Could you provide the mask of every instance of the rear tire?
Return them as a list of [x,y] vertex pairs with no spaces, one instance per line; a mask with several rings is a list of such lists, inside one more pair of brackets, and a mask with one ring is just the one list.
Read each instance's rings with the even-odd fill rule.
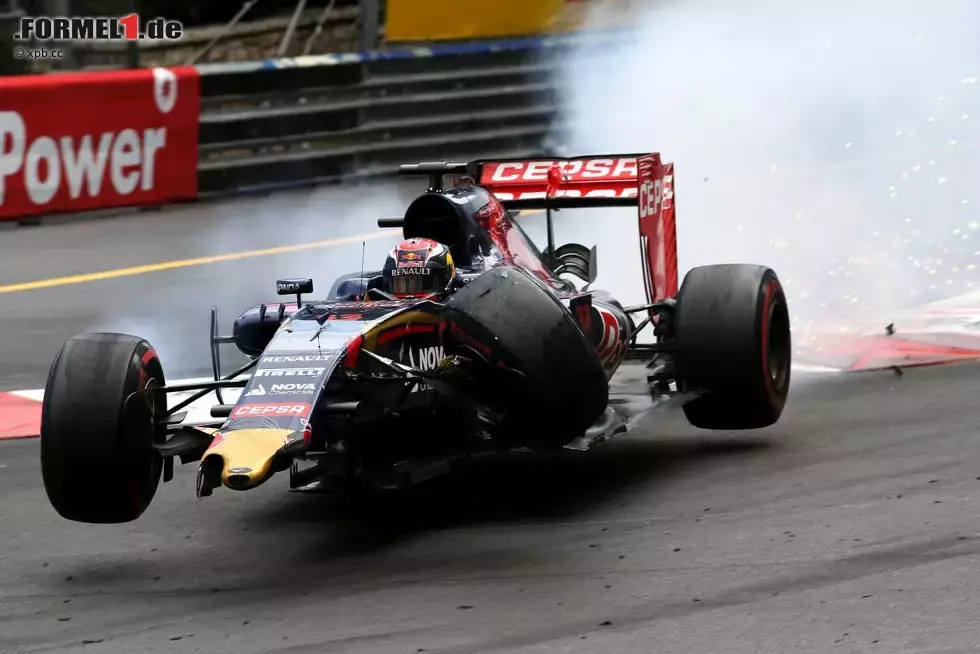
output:
[[738,430],[764,428],[777,422],[783,410],[789,390],[792,346],[787,301],[776,273],[767,267],[744,264],[727,264],[694,268],[686,276],[677,297],[675,328],[677,350],[675,356],[677,376],[686,388],[704,391],[703,395],[683,406],[688,422],[699,428],[718,430]]
[[162,458],[153,446],[158,435],[155,427],[166,414],[166,395],[147,391],[166,384],[162,367],[154,350],[146,340],[127,335],[94,333],[76,336],[68,340],[55,357],[48,375],[42,408],[41,435],[41,463],[43,480],[49,500],[59,514],[69,520],[92,523],[123,523],[137,519],[148,506],[156,491],[162,470]]
[[454,294],[447,302],[440,331],[447,353],[486,360],[478,376],[485,381],[487,397],[498,397],[507,416],[500,430],[507,439],[542,447],[561,446],[580,436],[600,418],[608,403],[608,383],[597,351],[568,311],[554,295],[523,271],[515,268],[498,268],[485,273]]

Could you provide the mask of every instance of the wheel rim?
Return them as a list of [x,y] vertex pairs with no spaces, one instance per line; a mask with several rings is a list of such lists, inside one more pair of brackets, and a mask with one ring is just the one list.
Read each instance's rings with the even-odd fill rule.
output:
[[773,302],[770,307],[768,318],[768,339],[766,357],[768,364],[767,372],[772,383],[773,390],[778,392],[782,390],[789,376],[791,352],[789,321],[787,307],[781,302]]

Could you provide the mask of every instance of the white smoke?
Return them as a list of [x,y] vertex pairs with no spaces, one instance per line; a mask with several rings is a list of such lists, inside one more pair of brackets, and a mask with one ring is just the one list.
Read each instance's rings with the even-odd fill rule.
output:
[[[72,331],[115,331],[145,338],[159,351],[168,379],[210,376],[209,339],[210,305],[218,306],[219,333],[230,334],[233,321],[244,311],[261,303],[276,303],[284,299],[276,295],[275,280],[290,277],[313,277],[315,291],[308,299],[325,298],[337,277],[344,274],[381,268],[391,246],[399,240],[400,230],[378,228],[377,218],[402,215],[410,198],[424,190],[424,183],[394,185],[328,186],[166,208],[155,218],[166,222],[171,230],[188,233],[186,240],[164,239],[152,262],[258,251],[258,255],[134,276],[80,287],[78,293],[89,298],[89,306],[100,307],[107,292],[126,298],[123,311],[92,310],[91,316],[79,317]],[[146,216],[120,217],[119,242],[146,237],[140,230]],[[222,347],[223,368],[226,374],[247,360],[230,344]],[[316,247],[275,253],[275,247],[312,245]],[[348,242],[333,242],[347,237]]]
[[[570,154],[657,151],[674,164],[681,275],[694,265],[741,261],[772,265],[786,285],[796,325],[830,317],[886,319],[892,310],[980,288],[980,85],[980,3],[969,0],[875,0],[753,1],[703,0],[690,2],[599,3],[591,20],[597,26],[611,23],[610,12],[631,11],[632,32],[604,55],[585,45],[561,63],[562,106],[571,134],[563,140]],[[586,245],[602,237],[600,268],[619,282],[628,279],[630,295],[642,294],[632,220],[614,212],[574,223]],[[620,242],[610,248],[608,234],[613,219]]]

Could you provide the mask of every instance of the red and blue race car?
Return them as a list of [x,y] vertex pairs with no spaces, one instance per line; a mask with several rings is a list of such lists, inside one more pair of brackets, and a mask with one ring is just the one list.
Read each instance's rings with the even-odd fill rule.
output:
[[[215,311],[211,326],[213,382],[169,386],[154,348],[143,338],[117,334],[81,334],[69,340],[54,359],[45,391],[41,432],[41,459],[48,498],[62,517],[83,522],[112,523],[134,520],[147,508],[160,482],[172,479],[175,461],[198,464],[198,496],[206,496],[219,486],[246,491],[287,470],[292,490],[341,491],[357,488],[399,488],[442,473],[475,452],[568,447],[583,449],[626,430],[664,395],[674,396],[693,426],[708,429],[756,429],[775,424],[783,409],[790,383],[790,325],[786,299],[775,272],[762,265],[728,264],[693,268],[679,284],[676,249],[673,166],[653,154],[576,157],[560,159],[422,163],[402,167],[402,174],[429,177],[429,189],[412,201],[402,218],[379,220],[379,225],[445,248],[454,270],[453,284],[439,293],[401,297],[385,285],[385,271],[361,271],[338,278],[324,300],[303,299],[314,289],[312,279],[278,280],[278,294],[297,298],[251,308],[238,317],[231,336],[218,336]],[[555,247],[553,210],[607,206],[636,206],[646,302],[630,307],[591,286],[597,275],[597,250],[573,243]],[[513,214],[527,208],[547,211],[548,241],[543,251],[530,240]],[[187,424],[185,406],[213,392],[216,397],[209,424]],[[222,376],[219,351],[223,343],[232,343],[250,359],[243,368]],[[169,394],[191,391],[191,398],[168,407]],[[224,389],[242,389],[235,403],[224,403]],[[653,337],[638,343],[645,329]]]

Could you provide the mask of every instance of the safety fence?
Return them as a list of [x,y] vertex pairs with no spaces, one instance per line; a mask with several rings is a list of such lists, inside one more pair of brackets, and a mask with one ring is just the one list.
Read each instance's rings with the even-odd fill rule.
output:
[[560,78],[555,72],[572,47],[609,48],[622,34],[606,33],[447,45],[356,54],[322,55],[257,62],[0,78],[0,220],[16,220],[38,215],[118,206],[153,205],[217,194],[255,191],[389,174],[406,161],[492,156],[530,156],[551,149],[545,138],[562,132],[558,109]]

